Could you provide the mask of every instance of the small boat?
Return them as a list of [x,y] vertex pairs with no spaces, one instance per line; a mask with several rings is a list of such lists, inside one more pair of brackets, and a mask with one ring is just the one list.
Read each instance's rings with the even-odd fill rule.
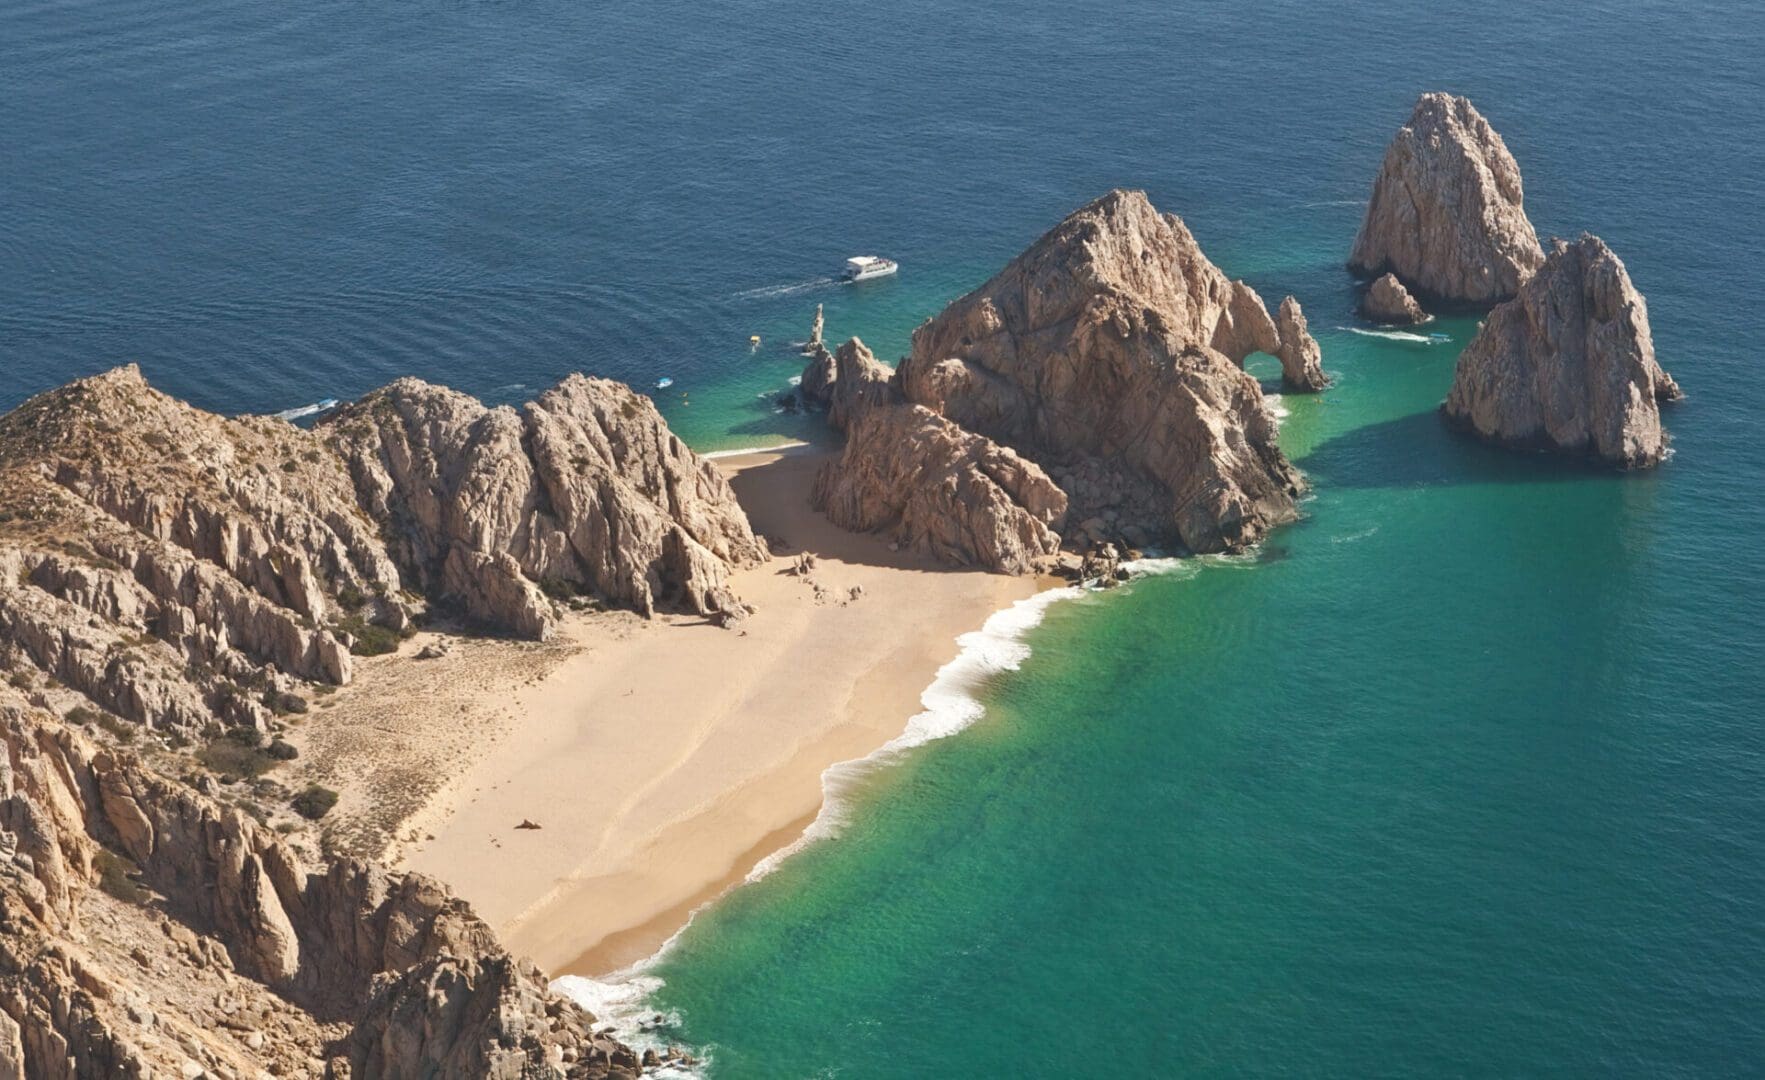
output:
[[854,282],[892,275],[898,271],[898,264],[892,260],[875,256],[866,255],[849,258],[846,262],[843,276],[845,280]]
[[656,383],[656,389],[665,389],[673,385],[674,379],[670,377],[664,377]]
[[760,347],[762,338],[757,333],[755,335],[751,335],[749,340],[751,349],[756,350]]
[[1449,334],[1442,332],[1431,332],[1428,336],[1430,340],[1437,342],[1448,342],[1452,340]]

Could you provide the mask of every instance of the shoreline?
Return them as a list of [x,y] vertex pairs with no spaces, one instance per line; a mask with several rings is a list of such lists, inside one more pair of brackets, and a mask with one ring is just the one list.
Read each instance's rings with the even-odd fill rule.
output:
[[[914,728],[935,710],[933,698],[953,667],[962,680],[988,677],[1000,664],[987,628],[1062,581],[951,569],[889,548],[880,538],[845,533],[808,508],[807,491],[828,450],[801,443],[717,457],[759,533],[786,541],[771,561],[733,576],[733,587],[758,610],[731,630],[690,615],[642,619],[603,615],[572,619],[566,632],[572,652],[545,672],[483,691],[510,717],[493,744],[473,749],[423,812],[398,865],[435,875],[474,905],[515,953],[532,959],[552,977],[622,974],[653,957],[706,905],[832,827],[830,798],[844,768],[870,769],[878,757],[936,736]],[[815,552],[818,564],[807,578],[789,572],[799,551]]]

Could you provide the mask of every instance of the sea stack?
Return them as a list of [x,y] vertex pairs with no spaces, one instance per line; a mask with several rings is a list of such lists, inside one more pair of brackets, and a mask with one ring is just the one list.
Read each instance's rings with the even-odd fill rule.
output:
[[1387,272],[1375,280],[1368,288],[1359,306],[1360,315],[1374,322],[1387,325],[1418,325],[1432,319],[1392,273]]
[[1459,358],[1453,385],[1442,411],[1447,418],[1492,442],[1590,457],[1625,468],[1651,468],[1665,457],[1668,441],[1657,403],[1682,397],[1676,382],[1657,364],[1644,298],[1634,287],[1623,263],[1598,237],[1586,234],[1573,243],[1555,240],[1547,260],[1513,300],[1496,307]]
[[1502,139],[1466,98],[1431,91],[1420,97],[1407,124],[1400,128],[1387,150],[1348,262],[1351,271],[1370,277],[1392,272],[1408,290],[1430,300],[1486,306],[1512,297],[1545,260],[1537,236],[1525,213],[1520,169]]
[[[1282,357],[1296,382],[1322,385],[1316,350],[1295,301],[1287,302],[1278,325],[1251,288],[1219,272],[1176,216],[1160,214],[1141,192],[1114,191],[1075,212],[989,281],[920,327],[885,399],[869,409],[918,410],[859,429],[836,461],[817,490],[867,512],[843,514],[848,524],[909,521],[928,500],[905,498],[930,483],[949,484],[948,462],[993,478],[980,507],[989,518],[987,528],[915,525],[910,531],[949,561],[973,561],[1007,570],[1027,565],[1048,542],[1027,520],[1063,532],[1068,547],[1118,539],[1132,547],[1162,545],[1204,552],[1240,550],[1294,516],[1303,481],[1277,445],[1277,427],[1256,380],[1239,366],[1244,355],[1258,350]],[[1064,504],[1049,498],[1044,479],[1064,494]],[[939,466],[915,476],[916,460]],[[995,537],[1025,538],[1000,545]]]

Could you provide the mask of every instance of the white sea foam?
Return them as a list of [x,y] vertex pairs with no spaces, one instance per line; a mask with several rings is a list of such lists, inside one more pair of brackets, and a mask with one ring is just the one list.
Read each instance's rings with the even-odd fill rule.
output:
[[1411,332],[1394,330],[1381,330],[1344,326],[1340,326],[1336,328],[1364,336],[1370,336],[1390,340],[1424,344],[1433,344],[1444,343],[1443,339],[1432,338],[1428,336]]
[[1300,204],[1304,209],[1365,205],[1366,199],[1342,199],[1340,200],[1331,200],[1307,202]]
[[768,446],[757,446],[714,451],[700,454],[700,458],[709,459],[726,458],[768,452],[797,452],[811,444],[801,441],[788,441]]
[[1284,404],[1283,394],[1264,394],[1264,402],[1278,422],[1286,419],[1291,415],[1290,411]]
[[318,414],[336,408],[340,403],[338,399],[329,398],[318,402],[285,410],[274,414],[278,418],[290,421]]
[[[641,1054],[646,1049],[654,1049],[660,1054],[671,1042],[657,1029],[678,1027],[681,1019],[676,1012],[658,1013],[648,1000],[664,983],[660,978],[629,971],[602,980],[570,975],[560,977],[551,983],[551,988],[586,1009],[596,1017],[596,1030],[612,1027],[614,1036]],[[698,1077],[709,1064],[709,1060],[695,1053],[698,1064],[691,1068],[681,1065],[666,1066],[646,1072],[646,1076],[669,1077]]]

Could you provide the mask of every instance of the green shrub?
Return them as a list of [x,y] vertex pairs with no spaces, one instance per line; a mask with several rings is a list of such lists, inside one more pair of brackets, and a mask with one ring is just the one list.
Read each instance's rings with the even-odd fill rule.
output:
[[365,657],[383,655],[396,652],[400,638],[397,633],[385,627],[365,623],[356,628],[349,629],[354,638],[350,650],[352,654]]
[[294,810],[302,816],[315,821],[324,817],[335,805],[339,797],[337,792],[314,783],[294,798],[291,804]]
[[269,770],[277,762],[266,751],[255,746],[248,746],[230,737],[223,737],[212,742],[197,752],[196,757],[201,763],[227,782],[256,777]]
[[82,706],[76,706],[69,709],[65,714],[66,721],[72,724],[83,726],[91,725],[99,719],[98,711]]
[[29,673],[24,671],[18,671],[11,674],[8,680],[9,684],[16,689],[25,690],[31,689],[34,681]]
[[366,604],[366,597],[355,585],[347,585],[338,591],[337,598],[339,605],[347,611],[354,612],[358,611]]
[[285,761],[297,759],[300,753],[297,748],[283,740],[277,739],[270,743],[267,749],[268,756],[276,760]]
[[99,872],[99,885],[104,892],[120,900],[136,904],[146,904],[151,898],[151,893],[135,879],[140,870],[132,861],[106,849],[100,849],[95,860],[95,865]]
[[284,692],[280,695],[277,702],[277,712],[284,714],[293,714],[297,715],[307,713],[309,706],[307,700],[298,694]]

